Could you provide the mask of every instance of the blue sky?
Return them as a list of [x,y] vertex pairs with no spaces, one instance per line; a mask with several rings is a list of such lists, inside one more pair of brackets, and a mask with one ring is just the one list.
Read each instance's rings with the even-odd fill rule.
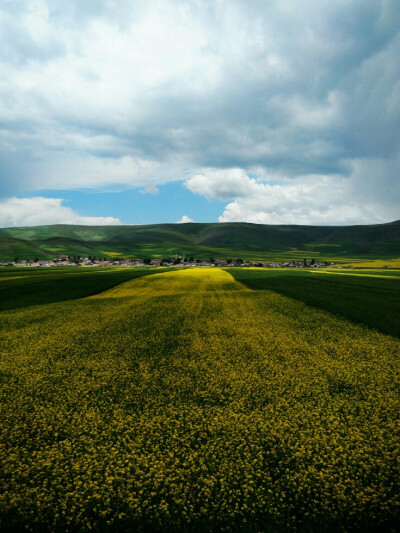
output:
[[274,224],[362,224],[386,222],[400,218],[400,2],[396,0],[314,0],[267,2],[260,0],[134,0],[83,2],[79,0],[6,0],[0,4],[0,227],[60,223],[83,224],[139,224],[186,221],[243,221]]
[[[63,204],[74,209],[84,217],[95,217],[102,213],[126,221],[134,220],[136,224],[169,223],[182,219],[182,209],[190,219],[200,222],[216,221],[225,204],[219,200],[207,199],[199,195],[195,195],[183,187],[181,183],[170,183],[159,187],[159,192],[154,194],[145,194],[138,189],[130,188],[123,190],[119,188],[113,192],[109,190],[106,192],[98,190],[89,189],[67,190],[57,191],[57,195],[63,199]],[[40,196],[46,198],[54,198],[54,191],[40,191]],[[33,192],[28,196],[35,197],[38,192]]]

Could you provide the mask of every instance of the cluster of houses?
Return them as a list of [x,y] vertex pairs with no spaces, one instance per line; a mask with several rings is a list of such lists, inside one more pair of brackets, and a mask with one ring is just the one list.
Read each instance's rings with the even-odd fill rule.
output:
[[97,259],[90,257],[81,258],[80,256],[76,257],[64,256],[50,260],[43,260],[27,261],[15,259],[13,262],[4,263],[0,263],[3,266],[28,267],[82,266],[103,267],[109,266],[134,267],[152,266],[156,267],[161,266],[210,267],[214,266],[223,267],[231,266],[252,267],[281,268],[302,268],[306,267],[319,268],[326,268],[335,264],[332,262],[320,262],[313,260],[275,262],[260,261],[245,261],[241,259],[215,259],[203,260],[181,257],[162,259],[109,259],[107,258]]

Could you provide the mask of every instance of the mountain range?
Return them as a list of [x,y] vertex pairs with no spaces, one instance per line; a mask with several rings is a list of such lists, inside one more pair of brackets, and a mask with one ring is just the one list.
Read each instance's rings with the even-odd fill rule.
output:
[[6,228],[0,229],[0,261],[10,261],[18,257],[20,260],[47,259],[67,255],[93,256],[111,258],[133,258],[182,256],[206,259],[212,256],[218,258],[273,259],[317,258],[321,259],[344,258],[370,258],[384,259],[400,257],[400,220],[389,223],[370,225],[336,226],[275,225],[254,224],[241,222],[229,223],[199,223],[101,226],[58,225],[28,227]]

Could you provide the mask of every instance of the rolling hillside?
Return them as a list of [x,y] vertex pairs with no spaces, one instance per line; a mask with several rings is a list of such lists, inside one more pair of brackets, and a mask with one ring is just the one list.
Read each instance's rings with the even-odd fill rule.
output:
[[207,223],[165,224],[134,226],[85,226],[59,225],[0,229],[0,261],[9,261],[17,257],[21,259],[43,259],[57,257],[61,254],[104,257],[157,257],[179,255],[193,256],[197,258],[208,258],[212,256],[223,258],[273,259],[313,257],[322,259],[329,258],[372,258],[387,259],[400,257],[400,220],[390,223],[375,225],[341,226],[319,226],[269,225],[242,223]]

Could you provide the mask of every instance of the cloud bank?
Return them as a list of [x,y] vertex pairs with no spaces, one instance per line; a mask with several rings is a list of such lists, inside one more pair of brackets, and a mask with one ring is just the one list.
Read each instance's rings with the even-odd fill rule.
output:
[[116,184],[155,192],[158,185],[174,181],[182,182],[193,192],[228,202],[220,220],[285,221],[320,223],[374,222],[400,217],[399,165],[400,141],[400,7],[398,0],[306,0],[300,4],[287,0],[278,2],[225,0],[217,1],[157,0],[113,3],[106,0],[91,2],[51,0],[5,1],[0,8],[0,160],[1,196],[8,197],[46,189],[106,188]]
[[[195,175],[188,179],[185,184],[190,191],[210,199],[217,199],[227,203],[223,213],[219,218],[219,222],[245,221],[254,223],[273,224],[309,224],[313,225],[358,224],[378,223],[396,219],[399,215],[398,194],[400,184],[396,184],[389,190],[382,189],[376,179],[374,162],[370,161],[366,164],[357,162],[350,179],[339,175],[325,176],[302,176],[295,180],[285,179],[264,183],[262,179],[251,178],[241,169],[206,169],[204,173]],[[381,177],[386,177],[382,172],[382,164],[378,161],[377,166]],[[384,202],[386,211],[381,212],[381,206]],[[375,186],[375,197],[371,194]],[[367,183],[370,177],[372,183]]]
[[55,198],[34,197],[32,198],[19,198],[13,197],[5,200],[0,200],[0,227],[14,227],[59,224],[88,225],[115,225],[122,224],[118,218],[110,217],[90,217],[80,216],[70,208],[62,205],[62,200]]

